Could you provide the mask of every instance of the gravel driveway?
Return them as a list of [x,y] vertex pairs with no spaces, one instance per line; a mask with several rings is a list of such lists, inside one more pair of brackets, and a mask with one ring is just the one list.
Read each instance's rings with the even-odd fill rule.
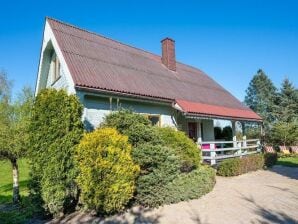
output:
[[174,223],[172,224],[213,223],[227,224],[240,223],[298,223],[298,168],[292,168],[280,166],[276,166],[270,170],[263,170],[229,178],[217,177],[217,182],[213,191],[199,199],[166,206],[152,210],[143,210],[139,208],[135,208],[123,215],[112,217],[106,220],[100,220],[81,213],[75,214],[64,221],[71,223]]

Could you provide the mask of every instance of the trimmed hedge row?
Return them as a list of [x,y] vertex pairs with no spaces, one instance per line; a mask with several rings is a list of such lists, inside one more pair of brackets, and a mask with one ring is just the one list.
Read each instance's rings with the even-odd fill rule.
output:
[[262,154],[255,154],[253,155],[247,156],[240,158],[234,158],[225,160],[221,162],[216,173],[220,176],[235,176],[243,174],[251,171],[255,171],[264,167],[264,158]]
[[243,174],[251,171],[255,171],[264,167],[270,167],[277,163],[278,155],[275,153],[266,153],[262,154],[256,154],[239,158],[234,158],[225,160],[219,164],[217,171],[217,175],[222,176],[235,176]]

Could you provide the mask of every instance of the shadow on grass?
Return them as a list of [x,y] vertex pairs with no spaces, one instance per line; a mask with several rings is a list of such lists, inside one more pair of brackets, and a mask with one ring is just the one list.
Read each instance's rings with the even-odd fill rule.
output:
[[288,166],[289,167],[297,167],[298,169],[298,164],[294,162],[290,161],[286,161],[280,160],[278,161],[277,161],[276,165]]
[[[269,223],[282,224],[286,223],[289,224],[293,224],[297,223],[297,220],[296,219],[291,217],[283,212],[276,211],[269,209],[264,208],[264,207],[259,205],[254,199],[253,197],[248,197],[242,194],[241,193],[241,198],[242,198],[247,201],[254,205],[256,207],[255,212],[258,215],[262,217],[262,219],[255,220],[258,222],[256,223]],[[251,222],[254,223],[256,222]]]
[[270,170],[268,171],[274,172],[281,175],[285,176],[289,178],[298,180],[298,167],[292,167],[286,166],[276,165],[271,168],[267,170]]
[[[13,186],[11,182],[10,184],[7,184],[0,186],[0,205],[6,203],[11,203],[12,201],[12,190]],[[23,189],[27,189],[27,188],[29,181],[30,180],[19,181],[19,186],[21,197],[24,195],[22,194],[26,191]]]

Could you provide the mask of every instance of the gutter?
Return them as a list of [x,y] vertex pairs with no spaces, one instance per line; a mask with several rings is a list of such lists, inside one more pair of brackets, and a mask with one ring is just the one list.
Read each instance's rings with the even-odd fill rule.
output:
[[131,98],[136,98],[144,100],[148,100],[157,102],[166,103],[173,103],[174,100],[167,98],[161,97],[145,96],[140,94],[136,94],[123,92],[111,90],[109,90],[97,88],[88,87],[76,85],[74,89],[79,90],[92,93],[98,93],[107,94]]

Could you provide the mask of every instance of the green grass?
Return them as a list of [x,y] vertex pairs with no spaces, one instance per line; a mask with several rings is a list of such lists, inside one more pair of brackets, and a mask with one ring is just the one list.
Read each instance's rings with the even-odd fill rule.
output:
[[292,167],[298,167],[298,156],[294,156],[296,157],[284,157],[278,158],[277,165],[280,165]]
[[[0,171],[1,169],[0,176],[0,204],[9,203],[13,202],[12,201],[12,168],[10,162],[6,160],[2,160],[1,162],[0,160]],[[28,163],[26,159],[22,159],[18,161],[19,169],[19,175],[20,179],[19,180],[21,198],[22,196],[24,197],[28,196],[28,189],[27,187],[29,179],[29,167]]]
[[21,204],[18,206],[14,206],[12,203],[12,168],[10,162],[6,160],[1,160],[0,163],[0,224],[14,224],[23,223],[32,216],[32,212],[30,207],[28,203],[28,187],[27,187],[29,180],[29,167],[28,163],[26,159],[22,159],[18,161],[19,169],[19,179],[21,199]]

